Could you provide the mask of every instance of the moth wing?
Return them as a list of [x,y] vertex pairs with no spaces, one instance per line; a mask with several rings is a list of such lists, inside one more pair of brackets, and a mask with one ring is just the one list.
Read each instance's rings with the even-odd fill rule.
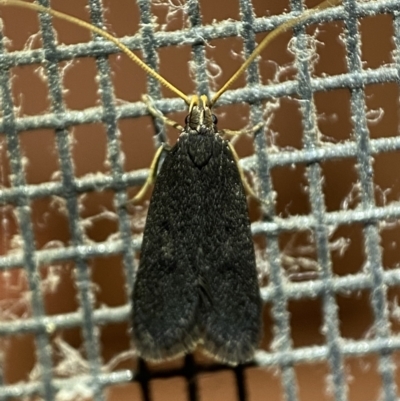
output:
[[200,272],[209,296],[203,297],[200,306],[200,320],[204,331],[202,335],[206,352],[226,363],[234,365],[251,360],[261,340],[262,324],[261,317],[262,307],[257,276],[254,249],[250,228],[246,197],[238,168],[229,147],[224,141],[214,148],[222,147],[218,157],[213,157],[209,163],[208,182],[204,189],[204,207],[208,214],[204,217],[203,238],[201,245],[202,262]]
[[184,135],[167,156],[157,179],[150,205],[144,234],[141,259],[133,293],[133,333],[138,353],[146,359],[155,360],[171,358],[190,352],[201,338],[205,351],[222,361],[233,365],[251,360],[261,338],[261,305],[246,198],[236,163],[227,144],[218,136]]
[[185,222],[193,212],[184,177],[186,169],[185,158],[181,155],[179,143],[168,152],[156,180],[148,212],[143,238],[140,261],[133,292],[133,338],[139,355],[148,360],[160,360],[173,358],[189,352],[195,347],[199,339],[198,325],[198,293],[196,281],[196,273],[192,266],[190,249],[195,242],[191,230]]

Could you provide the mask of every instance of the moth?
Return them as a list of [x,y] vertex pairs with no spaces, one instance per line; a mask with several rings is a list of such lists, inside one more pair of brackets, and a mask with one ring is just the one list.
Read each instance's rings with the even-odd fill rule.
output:
[[262,304],[259,291],[254,251],[247,208],[246,195],[232,146],[218,134],[217,118],[213,115],[206,95],[192,100],[184,127],[175,146],[168,151],[157,178],[151,199],[144,231],[140,262],[133,293],[133,336],[140,355],[149,360],[161,360],[171,358],[190,352],[201,342],[205,351],[219,360],[233,365],[250,360],[260,340],[262,331]]
[[[251,192],[238,163],[236,152],[217,127],[217,119],[212,110],[218,99],[226,90],[247,68],[268,44],[281,33],[304,21],[315,12],[340,3],[340,0],[328,0],[283,24],[267,35],[231,79],[210,99],[204,93],[188,97],[150,68],[117,39],[105,31],[73,17],[38,5],[17,0],[0,0],[0,4],[23,7],[51,14],[91,30],[112,41],[138,65],[185,101],[189,108],[184,127],[164,117],[164,122],[182,130],[177,143],[170,149],[166,149],[166,155],[157,175],[162,147],[157,152],[150,170],[149,178],[135,200],[140,199],[148,187],[155,181],[144,231],[140,260],[132,295],[132,317],[133,337],[137,354],[146,360],[157,361],[174,358],[192,352],[199,344],[207,354],[226,364],[235,365],[252,360],[262,338],[262,302],[259,291],[254,250],[247,207],[246,191]],[[149,112],[158,117],[157,111],[147,101]]]

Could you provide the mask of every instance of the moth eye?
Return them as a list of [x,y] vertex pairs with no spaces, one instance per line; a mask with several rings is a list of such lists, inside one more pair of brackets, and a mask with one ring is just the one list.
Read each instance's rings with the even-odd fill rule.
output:
[[218,122],[218,119],[213,113],[212,118],[213,123],[215,126]]
[[189,122],[189,116],[188,114],[185,118],[185,124],[187,125]]

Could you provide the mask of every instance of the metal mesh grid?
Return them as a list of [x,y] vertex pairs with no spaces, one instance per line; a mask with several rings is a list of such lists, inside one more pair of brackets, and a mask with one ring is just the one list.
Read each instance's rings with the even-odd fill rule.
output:
[[[256,136],[254,143],[255,155],[242,160],[244,168],[256,164],[262,199],[269,199],[265,210],[268,220],[252,223],[253,234],[266,236],[269,268],[269,285],[261,289],[264,301],[270,305],[274,326],[274,351],[260,351],[256,356],[256,365],[280,367],[283,392],[287,400],[299,400],[295,363],[327,361],[331,369],[332,391],[335,400],[349,400],[345,375],[344,357],[379,354],[379,372],[382,382],[382,400],[397,400],[394,352],[400,348],[400,337],[390,331],[387,291],[400,283],[399,268],[384,269],[380,240],[380,223],[400,217],[400,206],[396,202],[378,207],[375,201],[372,164],[374,155],[400,150],[400,139],[396,137],[373,139],[369,136],[365,100],[365,86],[379,83],[400,82],[400,6],[398,0],[388,0],[364,3],[353,0],[344,0],[342,6],[322,12],[310,19],[309,24],[337,20],[344,22],[348,72],[334,76],[314,78],[310,72],[310,61],[307,55],[305,27],[295,29],[297,51],[296,66],[298,71],[297,80],[271,85],[262,85],[257,65],[250,66],[246,79],[246,87],[227,92],[221,99],[220,105],[244,102],[251,104],[250,123],[256,124],[263,120],[262,102],[272,98],[297,95],[301,102],[303,132],[303,149],[269,152],[265,136]],[[15,205],[23,245],[21,250],[0,257],[0,271],[6,271],[23,266],[27,274],[31,296],[32,317],[0,323],[0,336],[11,336],[23,333],[35,333],[37,360],[41,368],[40,380],[33,383],[6,385],[0,366],[0,401],[37,393],[46,400],[53,400],[60,389],[81,384],[89,387],[95,400],[105,399],[104,387],[137,379],[146,387],[149,377],[141,366],[140,373],[124,370],[108,373],[103,371],[98,326],[129,320],[130,305],[94,309],[92,301],[91,272],[88,259],[122,254],[128,295],[132,287],[136,253],[140,248],[140,240],[132,239],[129,213],[125,206],[129,198],[125,189],[142,183],[148,171],[124,172],[118,133],[119,119],[140,117],[148,113],[141,102],[116,106],[108,57],[117,52],[113,45],[96,39],[87,43],[57,47],[50,16],[40,15],[43,49],[7,53],[2,44],[0,62],[0,81],[3,118],[0,123],[0,131],[7,144],[11,171],[11,186],[0,190],[0,203]],[[251,1],[240,0],[241,20],[203,26],[198,1],[187,1],[186,8],[192,28],[184,31],[153,32],[151,6],[149,0],[137,0],[142,25],[141,36],[128,37],[123,40],[131,49],[142,49],[144,59],[153,69],[158,67],[157,48],[178,45],[182,43],[193,45],[192,57],[195,67],[195,84],[198,92],[207,93],[209,89],[205,60],[205,49],[202,41],[239,35],[243,38],[245,53],[249,54],[255,47],[255,33],[270,30],[290,18],[291,14],[255,18]],[[38,128],[54,128],[62,181],[27,185],[18,133]],[[82,112],[68,110],[65,106],[59,68],[60,61],[87,56],[95,57],[102,105]],[[353,140],[320,147],[313,94],[339,88],[350,88]],[[15,66],[44,62],[51,100],[51,111],[43,115],[15,118],[9,71]],[[69,127],[96,122],[104,124],[107,136],[107,150],[110,174],[76,178],[70,152]],[[120,236],[116,239],[87,245],[80,223],[78,194],[108,189],[114,191]],[[70,234],[69,246],[60,249],[36,250],[32,226],[30,205],[33,200],[50,196],[63,197],[67,211]],[[73,313],[49,316],[45,314],[39,271],[41,266],[64,261],[74,261],[80,309]],[[383,13],[393,15],[395,62],[388,66],[365,70],[361,64],[358,22],[360,18]],[[353,210],[328,211],[325,206],[321,162],[344,158],[355,159],[362,202]],[[305,230],[313,231],[316,247],[316,258],[321,270],[318,280],[287,283],[280,261],[279,234]],[[273,195],[272,170],[278,167],[305,163],[309,193],[310,211],[309,215],[281,217],[276,214]],[[82,328],[86,356],[90,367],[89,374],[66,379],[54,378],[52,370],[51,335],[54,331],[77,326]],[[329,238],[329,227],[362,224],[366,265],[364,271],[340,277],[333,274]],[[370,289],[375,332],[371,338],[352,341],[341,337],[336,294],[355,292]],[[292,344],[288,304],[292,299],[322,299],[325,344],[294,348]],[[175,99],[163,99],[158,83],[149,77],[147,83],[148,91],[158,109],[165,113],[184,109],[183,101]],[[92,23],[101,27],[104,22],[102,4],[97,0],[88,1]],[[302,11],[302,1],[291,0],[292,13]],[[238,383],[242,383],[242,370],[237,370]],[[245,397],[243,388],[239,387],[240,400]],[[163,127],[156,121],[156,129],[162,132]],[[186,376],[191,383],[193,368]],[[40,0],[41,5],[49,6],[48,0]],[[195,389],[191,389],[190,398],[195,399]]]

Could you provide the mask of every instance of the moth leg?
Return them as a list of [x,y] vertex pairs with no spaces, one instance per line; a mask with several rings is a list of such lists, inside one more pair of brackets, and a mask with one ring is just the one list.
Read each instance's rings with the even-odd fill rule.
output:
[[233,137],[242,135],[253,134],[257,131],[264,126],[264,123],[260,123],[249,129],[244,129],[236,131],[227,129],[219,130],[219,133],[221,133],[229,137]]
[[258,197],[253,190],[247,180],[241,167],[239,163],[239,157],[236,152],[233,146],[229,141],[228,145],[231,151],[239,171],[240,176],[246,192],[250,195],[256,199],[260,199]]
[[140,201],[144,196],[148,189],[153,183],[155,179],[157,173],[159,160],[160,160],[161,153],[163,152],[164,148],[164,146],[160,146],[157,150],[157,151],[153,159],[150,167],[150,171],[145,183],[144,184],[137,195],[131,200],[132,203],[136,203]]
[[164,122],[164,124],[171,126],[181,131],[185,128],[178,123],[170,119],[165,116],[158,110],[153,106],[150,100],[149,96],[145,95],[142,96],[142,101],[145,103],[148,110],[153,117],[160,119]]

